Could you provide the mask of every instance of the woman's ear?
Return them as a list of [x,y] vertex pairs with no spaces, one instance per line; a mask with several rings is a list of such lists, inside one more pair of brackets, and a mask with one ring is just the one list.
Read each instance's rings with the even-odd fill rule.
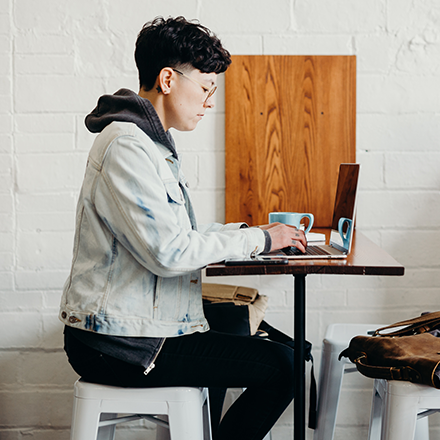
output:
[[165,95],[169,94],[170,93],[172,81],[173,71],[171,68],[166,67],[161,70],[158,76],[158,81],[157,79],[158,84],[156,88],[156,89],[159,93],[161,92]]

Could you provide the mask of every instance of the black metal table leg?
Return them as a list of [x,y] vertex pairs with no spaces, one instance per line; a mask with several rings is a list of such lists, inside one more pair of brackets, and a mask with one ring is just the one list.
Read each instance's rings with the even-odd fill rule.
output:
[[294,415],[294,440],[305,440],[305,354],[305,279],[306,275],[294,275],[294,335],[295,345],[294,360],[295,382]]

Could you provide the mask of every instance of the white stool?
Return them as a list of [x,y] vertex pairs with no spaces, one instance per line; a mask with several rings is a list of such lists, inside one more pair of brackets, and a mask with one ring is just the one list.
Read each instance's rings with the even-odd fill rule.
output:
[[[208,390],[204,388],[180,387],[154,388],[124,388],[94,384],[78,380],[74,387],[74,399],[71,434],[71,440],[114,440],[116,424],[143,418],[152,421],[160,426],[169,428],[171,440],[211,440]],[[168,415],[168,423],[155,417],[157,415]],[[130,414],[122,417],[117,417],[117,414]]]
[[440,390],[427,386],[404,381],[389,381],[376,379],[374,383],[372,407],[371,413],[369,435],[369,440],[377,439],[386,440],[411,440],[416,439],[425,440],[429,440],[429,426],[427,416],[440,410]]
[[[334,435],[337,411],[340,396],[343,374],[357,371],[349,359],[344,357],[339,362],[338,357],[341,351],[348,347],[350,341],[354,336],[361,335],[367,335],[369,332],[383,326],[379,324],[332,324],[327,329],[323,342],[319,380],[318,394],[317,425],[314,435],[314,440],[332,440]],[[353,368],[345,368],[349,363]]]

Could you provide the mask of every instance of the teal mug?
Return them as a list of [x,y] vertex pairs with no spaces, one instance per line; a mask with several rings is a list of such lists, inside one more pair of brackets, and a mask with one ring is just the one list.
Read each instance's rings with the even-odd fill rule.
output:
[[312,227],[314,222],[314,218],[313,214],[307,213],[282,212],[270,212],[269,215],[269,223],[274,223],[279,222],[288,225],[294,226],[299,230],[302,219],[306,218],[309,220],[307,228],[304,232],[307,234]]
[[[343,242],[343,247],[347,249],[348,249],[350,240],[352,224],[352,220],[347,218],[342,217],[339,219],[338,226],[338,230]],[[347,224],[345,232],[344,233],[344,228],[345,224]]]

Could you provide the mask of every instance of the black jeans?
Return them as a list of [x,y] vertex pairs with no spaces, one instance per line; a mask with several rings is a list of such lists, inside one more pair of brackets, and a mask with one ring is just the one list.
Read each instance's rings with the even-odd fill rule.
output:
[[[213,436],[215,440],[262,440],[293,399],[293,352],[291,348],[282,344],[257,338],[231,335],[211,331],[166,339],[155,363],[155,368],[147,375],[143,375],[144,367],[136,366],[98,352],[77,341],[66,341],[66,350],[69,356],[69,360],[75,371],[87,381],[104,384],[129,387],[191,386],[198,387],[208,387],[210,391]],[[223,401],[222,391],[226,388],[241,388],[246,387],[245,391],[233,404],[219,423],[221,407],[218,403]]]

